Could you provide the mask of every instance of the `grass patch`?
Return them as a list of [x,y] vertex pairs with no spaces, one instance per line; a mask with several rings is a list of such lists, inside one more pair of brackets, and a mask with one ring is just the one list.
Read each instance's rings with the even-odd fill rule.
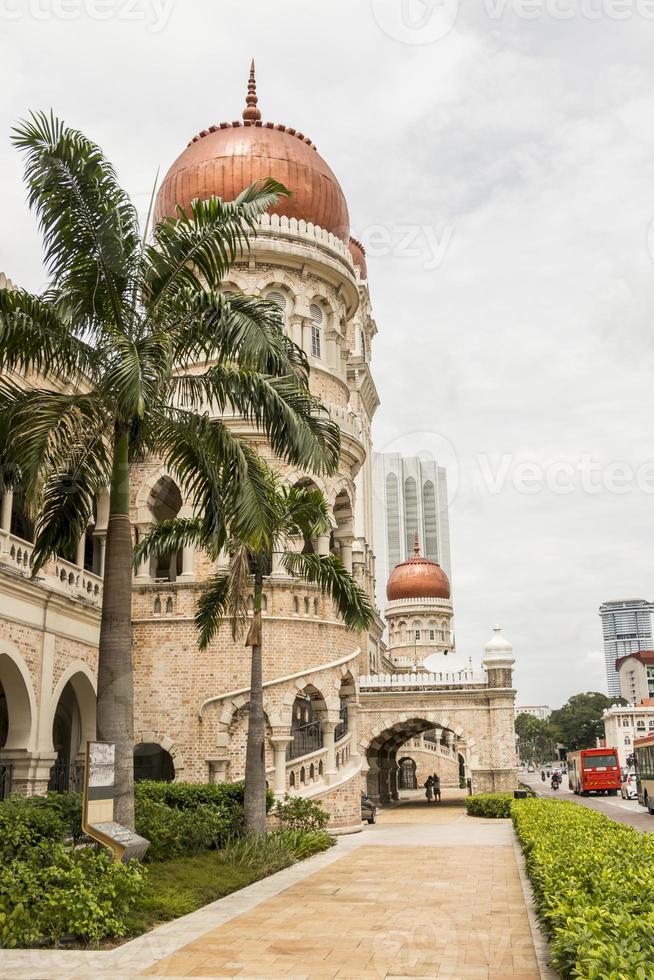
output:
[[194,857],[185,857],[148,866],[143,898],[138,908],[128,915],[126,924],[129,936],[138,935],[157,925],[190,913],[266,876],[270,872],[263,866],[248,867],[229,863],[220,851],[208,851]]

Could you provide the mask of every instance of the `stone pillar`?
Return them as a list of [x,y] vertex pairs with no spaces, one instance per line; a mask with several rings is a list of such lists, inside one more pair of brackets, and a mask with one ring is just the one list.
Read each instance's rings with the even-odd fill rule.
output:
[[283,799],[286,792],[286,750],[291,741],[290,734],[279,736],[272,736],[270,740],[273,746],[274,762],[275,773],[274,780],[274,792],[276,799]]
[[105,564],[106,542],[106,532],[95,536],[95,540],[97,544],[98,551],[97,564],[97,570],[96,574],[101,577],[104,577]]
[[82,569],[84,568],[86,537],[85,532],[79,539],[77,544],[75,562],[76,566]]
[[351,735],[350,750],[350,758],[355,764],[359,763],[361,757],[359,747],[359,710],[360,706],[357,702],[351,701],[347,703],[348,717],[348,729]]
[[[150,557],[143,557],[139,563],[136,573],[136,580],[142,582],[151,580],[150,567]],[[147,527],[140,526],[137,528],[139,541],[143,537],[144,537],[148,529]]]
[[397,764],[393,764],[389,771],[389,788],[390,796],[393,801],[399,801],[398,782],[398,768]]
[[330,535],[322,535],[317,538],[316,544],[317,550],[317,554],[320,556],[328,556],[330,552]]
[[271,578],[285,578],[289,576],[289,574],[284,567],[281,560],[283,554],[275,552],[272,557],[272,565]]
[[195,579],[195,549],[193,545],[185,545],[182,550],[182,572],[179,579],[187,581]]
[[342,561],[347,571],[351,574],[353,569],[352,552],[353,537],[348,537],[346,538],[340,538],[340,548]]
[[334,782],[338,774],[336,763],[335,738],[335,730],[338,724],[333,721],[323,721],[321,725],[323,736],[323,747],[327,752],[325,775],[325,779],[328,784]]
[[3,495],[0,507],[0,530],[10,532],[13,503],[13,489],[7,489]]

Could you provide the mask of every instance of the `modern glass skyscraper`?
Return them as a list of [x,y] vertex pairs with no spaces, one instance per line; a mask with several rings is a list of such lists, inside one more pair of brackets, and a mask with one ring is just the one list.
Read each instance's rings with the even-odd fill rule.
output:
[[377,603],[382,612],[386,605],[386,583],[395,566],[413,556],[415,536],[417,531],[423,556],[439,563],[452,583],[446,470],[434,461],[392,453],[373,455],[374,519],[374,541]]
[[630,599],[608,601],[602,604],[599,611],[602,622],[608,695],[620,698],[620,686],[618,673],[615,669],[615,661],[625,655],[642,650],[652,650],[653,644],[651,615],[654,608],[652,603],[643,599]]

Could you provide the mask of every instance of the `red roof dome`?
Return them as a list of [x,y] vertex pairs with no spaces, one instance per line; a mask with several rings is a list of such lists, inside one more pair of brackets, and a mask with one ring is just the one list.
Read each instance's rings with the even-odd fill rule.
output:
[[350,236],[349,243],[349,249],[354,265],[359,269],[360,275],[363,280],[367,280],[367,268],[365,254],[365,247],[356,239]]
[[336,177],[308,138],[294,129],[271,123],[262,123],[257,97],[253,63],[251,69],[246,108],[243,113],[243,120],[211,126],[195,137],[169,170],[158,193],[155,209],[155,220],[175,215],[178,205],[188,210],[193,199],[217,196],[225,200],[232,200],[252,182],[271,177],[283,183],[291,193],[291,197],[283,198],[271,212],[291,218],[302,219],[330,232],[347,243],[349,239],[349,215],[346,200]]
[[389,578],[387,585],[387,598],[389,602],[401,599],[426,598],[438,598],[449,599],[451,594],[449,579],[439,564],[419,555],[418,538],[416,534],[415,554],[412,558],[396,566]]

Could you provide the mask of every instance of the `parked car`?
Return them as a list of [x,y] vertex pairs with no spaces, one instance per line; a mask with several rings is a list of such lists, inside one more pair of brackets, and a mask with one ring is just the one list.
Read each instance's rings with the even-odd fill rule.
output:
[[362,792],[361,797],[361,819],[369,824],[376,824],[376,816],[377,808],[375,803],[366,795]]
[[637,777],[635,772],[628,772],[624,775],[621,787],[621,795],[623,799],[627,799],[629,800],[638,798],[637,783]]
[[531,763],[530,762],[527,769],[528,773],[532,773],[535,772],[535,768],[533,764]]

